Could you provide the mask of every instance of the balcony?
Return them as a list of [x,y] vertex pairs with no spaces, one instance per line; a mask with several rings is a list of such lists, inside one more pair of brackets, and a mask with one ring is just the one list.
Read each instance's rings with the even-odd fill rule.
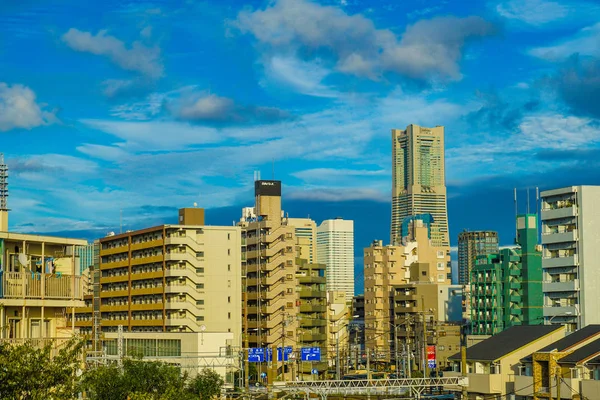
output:
[[403,307],[405,306],[396,306],[394,309],[395,314],[408,313],[414,313],[418,312],[418,308],[415,306]]
[[542,244],[563,243],[573,242],[579,239],[576,228],[570,232],[552,233],[547,233],[542,235]]
[[318,290],[306,290],[304,289],[299,292],[301,298],[315,298],[326,297],[326,292]]
[[543,292],[562,292],[579,291],[579,280],[575,278],[575,280],[563,282],[550,282],[552,281],[543,282]]
[[301,284],[324,284],[326,283],[326,279],[325,277],[313,276],[301,276],[299,277],[298,278],[298,282]]
[[567,207],[551,209],[543,209],[541,212],[541,220],[546,221],[544,220],[558,219],[577,216],[577,206],[570,206],[572,207]]
[[83,283],[80,276],[52,274],[26,273],[10,272],[4,273],[0,272],[0,298],[11,299],[35,299],[58,300],[83,300]]
[[542,263],[543,268],[548,268],[569,267],[578,265],[578,258],[576,254],[572,256],[558,257],[547,257],[543,258]]
[[320,312],[324,312],[326,311],[327,307],[326,305],[316,304],[301,304],[300,307],[300,311],[301,313]]
[[519,396],[531,396],[533,391],[533,376],[516,375],[514,383],[515,394]]
[[547,306],[543,307],[543,317],[563,316],[567,316],[574,317],[578,315],[577,308],[574,306]]
[[600,380],[596,380],[583,379],[581,382],[580,388],[582,397],[585,395],[586,398],[590,398],[596,394],[600,393]]
[[327,325],[327,321],[323,319],[306,318],[304,319],[300,319],[300,326],[303,327],[316,327],[325,326]]
[[471,392],[486,394],[493,394],[502,393],[503,389],[502,384],[502,375],[498,374],[482,374],[468,373],[468,391]]
[[304,342],[314,342],[325,341],[326,339],[326,334],[322,333],[311,333],[305,332],[299,335],[299,341]]

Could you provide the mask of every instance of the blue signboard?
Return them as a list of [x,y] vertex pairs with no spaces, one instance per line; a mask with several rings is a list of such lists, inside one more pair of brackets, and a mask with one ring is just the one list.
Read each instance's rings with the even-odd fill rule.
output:
[[320,361],[321,359],[321,349],[317,347],[311,347],[309,348],[302,348],[301,351],[301,360],[304,361]]
[[312,369],[311,372],[312,374],[317,375],[318,375],[318,370],[316,369]]
[[264,348],[249,348],[248,351],[248,362],[264,362],[265,360]]
[[428,368],[432,369],[436,368],[436,360],[428,360]]
[[[284,361],[288,361],[290,354],[294,353],[293,352],[293,348],[290,346],[286,346],[288,347],[285,347],[284,357]],[[278,361],[281,361],[282,359],[282,349],[280,346],[278,349],[277,347],[278,355]]]

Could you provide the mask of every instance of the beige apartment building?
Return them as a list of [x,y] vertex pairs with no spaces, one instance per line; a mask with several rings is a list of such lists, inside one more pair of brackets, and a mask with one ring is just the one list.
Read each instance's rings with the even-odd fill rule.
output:
[[244,348],[265,348],[282,347],[287,340],[288,346],[298,342],[298,315],[299,297],[297,292],[296,241],[294,226],[289,225],[287,219],[282,217],[281,202],[281,181],[255,181],[255,209],[241,221],[243,273],[245,277],[244,287],[243,320],[245,337]]
[[[365,340],[368,349],[377,349],[376,359],[388,363],[393,352],[394,330],[405,330],[406,326],[401,328],[404,319],[395,317],[408,313],[413,314],[422,312],[412,298],[410,302],[394,297],[394,287],[402,285],[413,285],[424,284],[422,290],[429,293],[428,289],[438,285],[451,285],[450,251],[448,246],[435,247],[430,239],[431,231],[430,225],[424,220],[414,217],[406,226],[406,234],[398,246],[384,246],[382,241],[376,241],[364,251],[365,305]],[[436,307],[425,307],[426,311],[430,308],[439,309],[437,290],[433,290],[426,298]],[[416,317],[412,315],[413,325]],[[438,321],[444,316],[440,314]]]
[[[32,339],[38,340],[67,338],[76,333],[73,312],[84,305],[84,296],[89,288],[88,283],[80,274],[79,258],[77,254],[78,247],[84,246],[88,243],[84,240],[5,232],[1,230],[0,235],[0,339],[16,342]],[[2,219],[7,222],[8,216],[7,211],[1,211]]]
[[449,246],[449,239],[445,177],[444,127],[440,126],[429,128],[411,124],[404,130],[392,129],[392,203],[391,244],[399,245],[403,237],[402,230],[404,219],[411,216],[423,214],[431,214],[434,218],[431,230],[431,240],[435,246]]
[[76,324],[84,331],[92,333],[97,323],[102,333],[117,332],[119,325],[126,332],[219,332],[233,334],[229,345],[241,348],[241,232],[239,227],[204,226],[204,209],[180,209],[178,225],[164,225],[110,236],[100,239],[99,262],[99,318],[94,322],[94,310],[88,296],[88,307],[77,314]]
[[343,374],[343,368],[346,363],[343,361],[348,359],[349,355],[349,335],[348,326],[351,318],[350,309],[346,301],[347,293],[344,291],[332,291],[327,292],[328,314],[328,357],[330,361],[330,366],[336,366],[337,360],[340,359],[340,369]]

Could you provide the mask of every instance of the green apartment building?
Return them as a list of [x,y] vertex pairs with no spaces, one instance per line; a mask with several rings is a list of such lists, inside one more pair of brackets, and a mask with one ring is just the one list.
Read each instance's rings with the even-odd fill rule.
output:
[[514,325],[538,325],[543,324],[543,304],[542,281],[541,250],[538,244],[537,214],[525,214],[517,216],[517,235],[515,248],[502,249],[498,253],[479,256],[471,273],[470,281],[471,293],[471,312],[472,334],[479,335],[494,335]]

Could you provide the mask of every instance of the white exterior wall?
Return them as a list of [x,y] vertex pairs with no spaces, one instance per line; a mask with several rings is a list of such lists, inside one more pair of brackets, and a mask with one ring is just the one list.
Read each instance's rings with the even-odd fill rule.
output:
[[541,192],[542,208],[541,212],[543,256],[542,265],[544,272],[544,315],[545,323],[559,324],[564,323],[570,324],[568,330],[578,329],[590,324],[600,324],[600,305],[597,300],[597,292],[600,285],[600,206],[600,186],[574,186]]
[[317,230],[317,262],[326,265],[327,291],[344,291],[346,294],[346,300],[351,302],[354,295],[354,225],[352,220],[332,219],[323,221]]

